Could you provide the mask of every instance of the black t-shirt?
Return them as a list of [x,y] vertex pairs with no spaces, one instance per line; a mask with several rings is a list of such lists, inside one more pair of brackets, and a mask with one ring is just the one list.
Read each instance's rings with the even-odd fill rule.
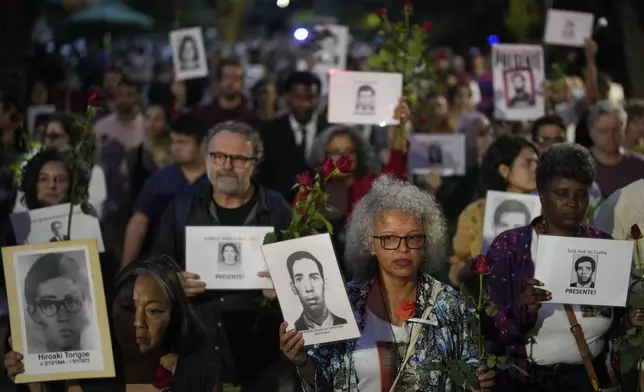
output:
[[222,207],[215,203],[218,221],[220,226],[243,226],[255,205],[257,204],[259,196],[259,192],[255,190],[250,200],[240,207],[231,209]]

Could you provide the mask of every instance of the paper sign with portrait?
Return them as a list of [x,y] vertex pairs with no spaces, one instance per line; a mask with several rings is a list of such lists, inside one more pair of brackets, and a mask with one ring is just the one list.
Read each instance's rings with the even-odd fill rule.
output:
[[115,375],[112,346],[99,258],[95,240],[80,240],[63,242],[7,247],[2,249],[4,273],[6,279],[13,349],[23,355],[25,372],[16,376],[16,383],[58,380],[111,377]]
[[402,94],[402,75],[397,73],[362,72],[348,71],[338,71],[330,74],[328,112],[328,119],[329,123],[384,125],[393,125],[398,123],[393,117],[394,111]]
[[588,13],[568,11],[563,10],[549,9],[548,12],[544,40],[545,43],[549,44],[574,47],[583,47],[585,39],[591,38],[593,33],[594,17],[593,13]]
[[465,135],[461,134],[429,134],[413,133],[408,136],[410,141],[408,159],[409,171],[416,175],[425,175],[430,171],[436,171],[445,177],[462,175],[465,174],[466,163],[465,148]]
[[29,134],[33,140],[40,140],[43,138],[45,129],[44,128],[50,116],[55,113],[56,109],[55,105],[33,105],[28,107],[27,112],[27,122]]
[[543,96],[540,92],[545,76],[543,50],[542,46],[532,45],[499,44],[493,46],[492,53],[493,82],[495,95],[495,108],[494,115],[497,120],[520,121],[535,120],[545,114],[545,101]]
[[206,284],[206,289],[223,290],[273,289],[273,285],[270,278],[257,277],[257,272],[268,271],[261,248],[266,234],[274,231],[274,227],[253,227],[205,226],[187,226],[186,231],[186,270],[198,274]]
[[172,50],[172,56],[175,78],[179,80],[202,78],[208,75],[208,64],[202,31],[201,27],[188,28],[175,30],[169,32],[169,39]]
[[534,278],[544,283],[544,289],[552,293],[551,303],[603,306],[625,307],[627,298],[632,261],[634,243],[632,241],[570,237],[563,237],[540,235],[539,239]]
[[357,338],[360,334],[347,294],[344,283],[329,234],[320,234],[261,246],[278,296],[284,319],[289,325],[288,330],[294,329],[303,334],[306,346],[329,343]]
[[58,242],[71,240],[94,239],[97,241],[99,252],[105,252],[105,248],[99,223],[97,216],[93,214],[86,214],[81,210],[80,206],[74,206],[72,221],[72,229],[71,234],[68,229],[68,220],[70,208],[70,204],[66,203],[49,207],[26,211],[17,212],[11,215],[11,220],[17,244],[34,244],[50,242]]
[[503,232],[509,230],[529,225],[541,212],[541,206],[539,197],[535,195],[494,191],[488,191],[486,197],[483,230],[483,236],[481,254],[486,254],[489,247],[495,238]]

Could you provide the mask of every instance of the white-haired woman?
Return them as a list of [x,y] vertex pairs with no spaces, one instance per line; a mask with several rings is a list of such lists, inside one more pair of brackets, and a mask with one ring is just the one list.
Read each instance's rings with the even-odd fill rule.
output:
[[[465,301],[457,292],[433,278],[428,272],[433,264],[442,260],[445,243],[445,224],[439,207],[431,195],[410,184],[389,176],[381,176],[373,184],[372,190],[356,205],[347,230],[346,262],[352,267],[355,279],[347,284],[347,290],[362,336],[357,339],[304,351],[305,342],[301,333],[286,330],[289,324],[283,323],[280,328],[280,342],[282,351],[297,366],[304,389],[360,392],[401,391],[449,392],[455,390],[454,384],[446,372],[437,370],[437,363],[445,364],[447,360],[476,360],[476,348],[467,338],[467,310]],[[481,388],[486,391],[493,387],[495,374],[481,367],[477,373]],[[410,318],[426,319],[427,323],[406,321]],[[414,329],[420,334],[411,334]]]

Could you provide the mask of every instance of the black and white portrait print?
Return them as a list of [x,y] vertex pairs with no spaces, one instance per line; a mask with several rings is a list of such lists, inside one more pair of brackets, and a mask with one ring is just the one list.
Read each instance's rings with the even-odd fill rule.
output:
[[225,272],[237,272],[241,271],[242,267],[242,263],[241,252],[242,243],[240,242],[230,241],[232,242],[219,242],[219,255],[218,272],[222,273]]
[[172,57],[173,61],[174,75],[177,80],[185,80],[198,78],[202,78],[208,74],[208,62],[206,56],[203,34],[201,27],[194,27],[170,31],[169,38],[172,49]]
[[595,285],[597,266],[598,258],[594,255],[574,255],[573,258],[572,270],[570,282],[570,287],[577,288],[583,288],[594,289]]
[[201,65],[200,55],[198,47],[198,42],[196,37],[192,35],[186,34],[181,39],[179,43],[178,48],[179,69],[182,71],[188,71],[200,69]]
[[322,64],[332,66],[340,66],[340,57],[339,53],[340,49],[340,37],[330,29],[325,28],[315,33],[315,40],[316,50],[314,56],[316,64]]
[[70,239],[68,234],[64,233],[63,224],[61,221],[55,220],[51,222],[50,227],[53,236],[51,237],[49,242],[52,242],[67,241]]
[[427,149],[428,161],[429,165],[442,165],[443,163],[443,150],[441,145],[439,144],[430,144]]
[[575,37],[575,22],[572,20],[566,20],[564,24],[564,27],[562,33],[562,37],[565,39],[569,40],[573,40]]
[[302,331],[319,329],[333,326],[346,324],[347,320],[331,312],[327,306],[325,294],[327,289],[326,284],[323,265],[314,255],[307,251],[296,251],[289,255],[286,261],[287,268],[290,279],[290,285],[293,294],[298,297],[303,309],[302,313],[295,323],[294,326],[297,331]]
[[533,79],[532,78],[529,71],[519,70],[514,70],[514,71],[506,73],[507,99],[509,108],[525,107],[534,106],[534,86],[532,86]]
[[26,354],[50,353],[54,352],[90,350],[100,347],[97,314],[92,296],[87,255],[83,249],[46,253],[18,255],[16,262],[18,278],[22,280],[21,291],[25,333],[27,346]]
[[532,218],[531,208],[521,201],[513,199],[505,199],[495,208],[493,216],[493,231],[495,237],[508,230],[528,225],[531,222]]
[[376,92],[375,88],[369,85],[362,85],[358,87],[356,95],[355,113],[363,115],[374,115],[376,112]]

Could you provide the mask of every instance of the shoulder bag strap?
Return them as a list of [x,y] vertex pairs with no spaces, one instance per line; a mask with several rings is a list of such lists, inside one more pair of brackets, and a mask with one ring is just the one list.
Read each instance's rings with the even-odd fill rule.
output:
[[[412,327],[410,341],[407,348],[405,356],[396,375],[396,377],[391,387],[389,392],[394,392],[404,372],[406,366],[409,360],[412,356],[415,350],[415,345],[420,335],[421,330],[424,324],[420,323],[415,323]],[[434,280],[431,296],[429,304],[422,314],[421,319],[426,321],[436,305],[436,298],[441,288],[441,284],[436,280]]]
[[584,335],[582,328],[579,324],[574,311],[571,305],[565,303],[564,307],[571,327],[570,329],[576,341],[584,365],[594,391],[600,391],[597,375],[593,366],[589,348]]

